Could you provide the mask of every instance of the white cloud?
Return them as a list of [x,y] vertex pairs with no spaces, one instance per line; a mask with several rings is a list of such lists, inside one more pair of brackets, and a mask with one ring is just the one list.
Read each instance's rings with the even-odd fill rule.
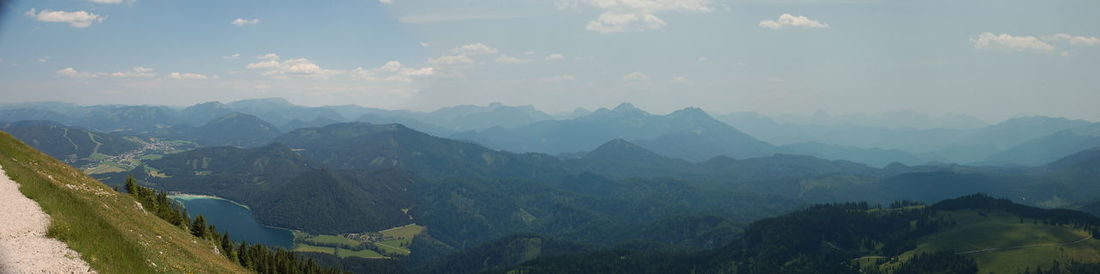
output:
[[683,76],[677,76],[672,79],[672,82],[674,83],[685,84],[689,84],[694,82]]
[[652,14],[646,13],[602,13],[597,20],[588,22],[586,26],[586,30],[595,32],[610,33],[630,31],[637,31],[658,29],[668,25],[665,21]]
[[528,63],[532,61],[532,59],[526,58],[520,58],[502,54],[494,60],[498,63],[511,64],[517,64]]
[[41,63],[45,63],[49,62],[50,57],[48,56],[44,56],[37,59],[37,61]]
[[231,60],[235,59],[239,59],[240,55],[239,53],[236,53],[231,55],[225,56],[223,56],[222,59]]
[[277,60],[281,58],[276,54],[274,53],[267,53],[269,54],[262,55],[257,57],[258,59],[265,60]]
[[448,65],[471,64],[474,62],[471,58],[465,55],[448,55],[444,56],[441,56],[437,58],[429,58],[429,63],[437,66],[442,65]]
[[309,77],[322,79],[326,79],[330,76],[343,73],[343,71],[337,70],[325,69],[305,58],[299,58],[286,60],[282,60],[277,54],[271,53],[257,57],[262,61],[246,65],[247,69],[262,70],[262,75],[275,78],[284,79],[292,76]]
[[647,81],[651,78],[646,74],[641,72],[634,72],[626,74],[622,78],[623,80],[627,81],[638,82],[642,82]]
[[473,43],[447,50],[452,54],[436,57],[438,58],[429,58],[429,62],[435,66],[456,65],[471,64],[475,63],[473,57],[498,53],[497,49],[481,43]]
[[157,76],[153,69],[139,66],[140,67],[135,67],[128,71],[124,71],[111,73],[109,75],[113,77],[124,78],[147,78]]
[[192,73],[185,73],[173,72],[169,74],[168,78],[175,80],[205,80],[210,78],[210,77],[202,74]]
[[[969,38],[975,49],[984,50],[994,50],[1015,51],[1019,52],[1028,51],[1051,53],[1057,52],[1059,47],[1067,45],[1074,47],[1100,46],[1100,38],[1085,36],[1077,36],[1064,33],[1060,33],[1045,35],[1039,37],[1033,36],[1015,36],[1008,34],[996,34],[985,32],[975,37]],[[1068,57],[1072,54],[1067,51],[1062,51],[1057,53],[1063,57]]]
[[641,31],[658,29],[666,26],[667,22],[655,15],[656,13],[669,11],[692,12],[712,12],[712,0],[566,0],[558,2],[558,8],[577,8],[581,6],[588,6],[604,10],[596,20],[589,21],[586,25],[585,30],[604,33],[612,33],[630,31]]
[[430,43],[426,42],[421,42],[419,43],[421,47],[430,47],[431,45]]
[[[536,59],[524,57],[516,57],[504,54],[502,54],[494,60],[498,63],[512,64],[516,64],[527,63],[535,61]],[[556,61],[565,59],[565,56],[561,54],[551,54],[542,58],[542,60],[547,61]],[[526,52],[523,54],[529,56],[535,53],[528,54]]]
[[463,55],[473,55],[494,54],[498,52],[498,50],[494,48],[488,46],[482,43],[472,43],[474,44],[469,44],[456,48],[450,50],[451,52]]
[[780,15],[777,20],[764,20],[759,22],[758,26],[769,29],[779,29],[787,27],[806,28],[829,28],[828,25],[804,16],[796,16],[784,13]]
[[101,22],[106,19],[106,16],[102,16],[92,13],[84,11],[66,12],[68,11],[57,11],[46,9],[37,12],[33,7],[24,14],[41,22],[54,22],[67,23],[76,28],[84,28],[89,26],[93,23]]
[[365,79],[373,81],[387,81],[410,82],[414,78],[434,75],[435,71],[433,67],[410,68],[403,65],[398,61],[390,61],[385,64],[375,69],[367,69],[359,67],[350,71],[351,75],[356,78]]
[[[119,4],[123,2],[123,0],[89,0],[90,2],[100,4]],[[130,0],[131,4],[134,0]]]
[[973,37],[969,40],[973,43],[973,48],[982,50],[987,49],[996,49],[1016,51],[1028,51],[1051,52],[1055,50],[1054,46],[1045,42],[1034,36],[1014,36],[1007,34],[1002,34],[996,35],[992,33],[984,32],[977,37]]
[[379,3],[384,4],[392,4],[393,2],[393,0],[379,0]]
[[95,74],[84,72],[79,72],[73,68],[72,67],[68,67],[63,69],[56,71],[56,74],[73,78],[86,78],[95,77]]
[[571,82],[576,80],[576,77],[572,75],[568,74],[561,74],[563,75],[558,75],[550,77],[539,79],[538,82],[547,83],[554,83]]
[[701,56],[697,58],[697,61],[701,62],[705,62],[709,60],[709,58],[705,56]]
[[1073,46],[1100,46],[1100,38],[1094,37],[1080,36],[1076,36],[1064,33],[1060,33],[1056,34],[1048,35],[1042,37],[1042,40],[1053,42],[1064,42],[1068,43]]
[[261,21],[257,18],[249,19],[240,18],[236,18],[230,23],[237,26],[241,26],[257,24]]
[[91,78],[102,77],[131,78],[147,78],[157,76],[154,69],[138,66],[126,71],[115,72],[111,73],[103,72],[81,72],[71,67],[64,68],[55,72],[56,74],[73,78]]

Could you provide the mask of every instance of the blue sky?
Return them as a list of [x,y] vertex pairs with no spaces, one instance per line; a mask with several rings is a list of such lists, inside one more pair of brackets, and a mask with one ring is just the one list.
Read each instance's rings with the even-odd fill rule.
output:
[[426,110],[457,104],[530,104],[551,112],[611,106],[626,101],[657,113],[695,105],[712,112],[810,113],[820,109],[833,113],[869,113],[909,109],[935,114],[962,113],[993,121],[1027,113],[1100,120],[1100,76],[1099,1],[977,1],[963,0],[902,1],[842,0],[472,0],[250,1],[56,0],[15,2],[6,10],[0,31],[0,102],[56,100],[87,104],[116,103],[186,105],[205,101],[280,96],[303,105],[356,104],[375,107]]

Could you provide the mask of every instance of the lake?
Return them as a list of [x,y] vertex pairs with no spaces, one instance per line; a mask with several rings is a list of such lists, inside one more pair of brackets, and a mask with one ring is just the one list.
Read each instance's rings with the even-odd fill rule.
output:
[[260,243],[271,246],[277,246],[291,249],[293,241],[293,233],[289,230],[265,226],[257,222],[251,214],[250,209],[230,201],[216,197],[189,195],[170,195],[170,198],[182,203],[192,219],[199,215],[203,215],[208,224],[215,225],[220,233],[228,232],[232,240],[239,242],[244,241],[251,243]]

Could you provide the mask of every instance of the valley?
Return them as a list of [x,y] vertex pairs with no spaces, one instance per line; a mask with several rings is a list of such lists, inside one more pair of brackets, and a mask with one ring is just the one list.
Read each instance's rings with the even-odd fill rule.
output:
[[1100,274],[1100,76],[1100,0],[897,1],[875,0],[482,0],[170,1],[118,0],[0,1],[0,273],[517,274]]
[[[797,154],[815,146],[775,146],[748,135],[696,108],[656,116],[626,104],[569,120],[542,120],[507,129],[488,129],[479,137],[467,132],[450,138],[433,135],[405,125],[339,121],[337,116],[323,124],[284,131],[256,116],[229,111],[202,126],[162,126],[152,131],[116,131],[109,134],[137,146],[114,155],[96,153],[81,159],[84,173],[119,189],[129,177],[142,186],[169,192],[195,219],[198,215],[237,240],[283,248],[331,266],[353,269],[401,269],[418,273],[540,270],[563,268],[558,260],[577,262],[582,269],[599,265],[653,269],[737,269],[761,272],[800,272],[798,267],[822,267],[824,262],[844,262],[841,269],[890,272],[945,259],[984,271],[1011,272],[1050,267],[1054,261],[1085,264],[1100,262],[1091,252],[1100,248],[1093,238],[1093,219],[1063,220],[994,208],[935,209],[937,202],[979,193],[1008,198],[1013,203],[1050,207],[1077,206],[1100,196],[1100,191],[1088,186],[1100,169],[1097,154],[1088,149],[1036,167],[947,164],[873,164]],[[826,229],[834,239],[791,238],[753,243],[755,227],[780,226],[781,231],[799,231],[807,227],[767,223],[831,206],[853,206],[867,213],[844,217],[857,223]],[[210,134],[236,131],[237,135],[268,136],[246,145]],[[35,130],[35,123],[21,126],[36,140],[48,140],[59,131]],[[790,248],[792,253],[755,253],[766,245]],[[624,265],[603,261],[611,255],[638,259]],[[524,146],[522,140],[538,137],[549,140],[538,146]],[[828,155],[848,153],[842,147],[825,147]],[[884,150],[859,152],[870,161]],[[900,201],[913,204],[896,208],[876,207]],[[513,146],[518,152],[482,145]],[[758,261],[783,268],[760,268]],[[812,250],[831,250],[826,254],[803,253]],[[910,157],[895,150],[891,157]],[[904,230],[899,218],[910,218]]]

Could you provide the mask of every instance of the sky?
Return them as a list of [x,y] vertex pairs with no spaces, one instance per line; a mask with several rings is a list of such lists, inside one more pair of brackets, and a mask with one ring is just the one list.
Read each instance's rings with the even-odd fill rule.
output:
[[445,106],[499,102],[511,105],[532,105],[547,112],[566,112],[578,107],[593,109],[628,102],[658,114],[694,105],[713,113],[752,111],[768,114],[812,113],[818,110],[842,114],[913,110],[933,114],[965,113],[991,122],[1029,113],[1100,121],[1100,1],[964,0],[894,1],[862,0],[359,0],[303,1],[215,0],[175,1],[149,0],[47,0],[10,2],[0,20],[0,102],[63,101],[84,104],[140,104],[177,105],[279,96],[301,105],[358,105],[390,109],[431,110]]

